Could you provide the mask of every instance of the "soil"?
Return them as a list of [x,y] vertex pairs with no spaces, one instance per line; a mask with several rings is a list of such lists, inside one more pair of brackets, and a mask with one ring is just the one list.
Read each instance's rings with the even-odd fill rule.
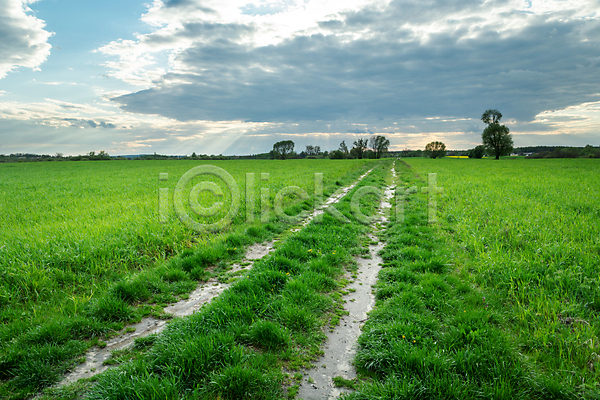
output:
[[[342,319],[333,332],[329,332],[324,348],[324,355],[315,362],[316,368],[307,371],[301,382],[298,394],[298,399],[310,400],[335,399],[341,394],[351,389],[335,387],[333,378],[339,376],[350,380],[356,378],[356,373],[352,364],[356,351],[357,340],[362,327],[374,305],[375,299],[373,288],[377,281],[378,274],[381,269],[382,260],[378,253],[385,245],[376,237],[377,231],[376,224],[387,223],[391,207],[391,201],[394,195],[394,186],[389,186],[385,190],[380,206],[379,213],[372,227],[372,233],[368,235],[372,243],[369,247],[369,258],[358,257],[356,260],[358,264],[357,278],[345,289],[350,293],[344,297],[346,309],[350,314]],[[394,166],[392,170],[393,182],[397,181]]]

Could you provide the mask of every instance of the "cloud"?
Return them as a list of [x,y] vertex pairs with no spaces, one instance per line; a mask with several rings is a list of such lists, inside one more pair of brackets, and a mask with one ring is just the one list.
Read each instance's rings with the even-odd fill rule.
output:
[[[524,9],[521,2],[488,2],[473,0],[461,2],[429,1],[393,1],[384,6],[380,3],[368,4],[352,10],[343,10],[324,19],[304,23],[299,30],[267,45],[261,45],[263,32],[271,22],[260,15],[226,19],[217,11],[194,8],[193,2],[170,2],[168,7],[157,3],[150,13],[156,22],[162,14],[164,27],[128,45],[145,55],[173,46],[168,71],[156,75],[147,89],[114,98],[127,112],[160,115],[182,121],[252,121],[289,123],[320,120],[325,121],[355,120],[373,122],[384,119],[442,116],[475,118],[487,107],[499,108],[506,116],[522,121],[533,121],[538,113],[600,100],[600,82],[597,78],[600,44],[595,39],[600,29],[600,22],[591,1],[561,3],[552,2],[542,7],[536,2]],[[172,28],[178,15],[185,21]],[[185,19],[176,10],[186,10]],[[285,11],[274,11],[284,17]]]
[[87,125],[92,128],[103,127],[101,128],[115,129],[117,126],[112,123],[108,123],[105,121],[95,121],[90,119],[88,120],[72,118],[63,118],[62,120],[67,122],[72,126],[76,126],[83,127]]
[[9,72],[21,67],[36,69],[46,60],[50,53],[51,46],[47,41],[52,33],[44,30],[45,22],[27,13],[32,11],[27,5],[36,0],[0,0],[0,79],[6,76]]
[[[269,151],[277,140],[293,139],[300,151],[307,145],[320,145],[322,149],[336,149],[343,139],[348,144],[377,133],[389,137],[393,149],[422,148],[428,141],[442,140],[451,148],[469,148],[479,143],[483,126],[479,117],[486,108],[499,108],[514,135],[517,147],[538,138],[584,146],[600,125],[600,83],[597,72],[600,65],[600,24],[597,0],[507,0],[464,0],[456,3],[443,0],[201,0],[154,0],[142,18],[150,32],[127,38],[116,38],[95,51],[105,57],[106,75],[138,87],[132,91],[130,85],[94,87],[97,98],[80,104],[47,99],[32,103],[0,102],[0,122],[6,125],[20,120],[26,132],[42,132],[42,127],[56,133],[55,143],[72,143],[71,150],[55,149],[67,153],[104,149],[114,154],[155,151],[172,154],[245,154]],[[48,77],[43,83],[50,86],[62,80]],[[101,139],[112,146],[97,146]],[[2,100],[15,98],[7,93]]]

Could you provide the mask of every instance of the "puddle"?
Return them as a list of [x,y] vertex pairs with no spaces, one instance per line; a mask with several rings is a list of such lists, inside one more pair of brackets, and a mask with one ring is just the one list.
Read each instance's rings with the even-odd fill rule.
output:
[[[297,398],[307,400],[335,399],[349,389],[334,387],[333,377],[340,376],[346,379],[353,379],[357,376],[352,364],[356,351],[356,343],[362,327],[375,303],[375,298],[372,287],[376,284],[382,261],[378,254],[385,244],[379,241],[376,235],[372,233],[368,235],[372,242],[378,242],[369,246],[370,259],[356,258],[358,265],[357,278],[344,289],[351,292],[343,298],[346,302],[344,307],[350,314],[342,318],[333,332],[327,332],[327,339],[323,348],[324,354],[319,360],[315,362],[316,368],[309,370],[303,378]],[[389,186],[385,190],[380,206],[379,215],[376,222],[387,222],[387,214],[391,208],[391,201],[394,195],[394,186]],[[393,180],[395,183],[396,177],[394,169],[392,169]]]

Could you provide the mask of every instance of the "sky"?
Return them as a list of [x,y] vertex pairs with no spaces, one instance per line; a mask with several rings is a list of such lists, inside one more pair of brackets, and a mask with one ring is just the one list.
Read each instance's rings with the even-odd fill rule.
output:
[[0,0],[0,154],[25,153],[74,155],[103,150],[112,155],[141,154],[256,154],[270,151],[277,140],[293,140],[299,153],[309,144],[330,151],[361,138],[384,134],[391,142],[390,150],[418,149],[433,141],[443,141],[449,149],[468,149],[480,144],[484,125],[480,118],[485,109],[499,109],[513,136],[515,146],[549,145],[570,146],[600,145],[600,0],[257,0],[169,0],[148,2],[106,0],[99,2],[67,0]]

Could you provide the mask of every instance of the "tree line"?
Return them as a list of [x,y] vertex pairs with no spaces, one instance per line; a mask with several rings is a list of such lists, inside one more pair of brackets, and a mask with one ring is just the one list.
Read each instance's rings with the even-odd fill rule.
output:
[[6,163],[7,162],[28,162],[51,161],[83,161],[92,160],[96,161],[101,160],[110,160],[111,156],[107,152],[103,151],[96,153],[94,150],[84,155],[72,156],[65,156],[61,153],[57,153],[53,155],[28,153],[15,153],[8,155],[0,154],[0,162]]
[[321,154],[320,146],[307,145],[305,150],[298,154],[294,151],[295,143],[291,140],[287,140],[276,142],[273,146],[271,153],[271,158],[277,159],[300,158],[310,158],[327,157],[331,159],[360,159],[367,158],[378,159],[388,153],[390,142],[385,136],[380,135],[369,138],[359,138],[353,142],[353,146],[350,150],[343,140],[337,149],[330,152],[326,151]]

